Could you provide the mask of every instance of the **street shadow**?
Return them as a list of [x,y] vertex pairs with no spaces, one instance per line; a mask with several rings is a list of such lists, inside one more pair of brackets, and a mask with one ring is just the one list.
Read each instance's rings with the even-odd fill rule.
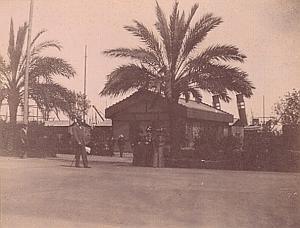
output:
[[[106,165],[113,166],[124,167],[128,167],[132,166],[132,164],[131,162],[119,161],[88,161],[88,164],[92,166],[96,166],[100,165],[104,166]],[[75,168],[75,161],[70,160],[66,159],[59,159],[60,162],[65,163],[58,166],[64,167]],[[82,165],[82,161],[80,161],[81,166]],[[72,166],[71,165],[72,162]]]

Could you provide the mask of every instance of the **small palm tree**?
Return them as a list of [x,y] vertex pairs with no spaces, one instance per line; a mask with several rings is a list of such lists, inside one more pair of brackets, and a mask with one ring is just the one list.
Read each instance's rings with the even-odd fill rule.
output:
[[[158,39],[155,34],[143,24],[135,20],[133,26],[125,26],[125,29],[140,39],[145,46],[136,48],[122,48],[112,49],[104,51],[106,55],[114,57],[123,57],[133,59],[133,63],[121,66],[111,72],[107,77],[107,81],[104,88],[99,94],[103,95],[118,96],[133,90],[145,89],[155,91],[160,93],[169,101],[170,107],[170,121],[171,133],[175,132],[174,122],[176,118],[175,113],[172,109],[174,103],[178,103],[179,97],[184,96],[186,100],[189,100],[191,95],[198,99],[202,98],[201,91],[205,91],[213,94],[218,94],[223,101],[230,102],[229,92],[241,93],[247,97],[250,97],[254,88],[252,84],[248,79],[248,74],[235,66],[231,66],[226,62],[238,62],[243,63],[246,58],[246,56],[240,52],[238,48],[232,45],[212,45],[200,51],[197,47],[205,39],[209,32],[222,23],[222,19],[211,14],[205,14],[192,27],[191,22],[198,8],[198,4],[195,4],[191,9],[187,18],[184,10],[181,14],[178,9],[178,4],[176,1],[168,21],[163,11],[157,2],[156,9],[157,20],[155,24],[156,30],[160,36]],[[172,142],[177,142],[173,138],[171,134]]]
[[[36,44],[41,35],[43,35],[46,31],[42,30],[35,36],[30,45],[29,83],[29,94],[30,98],[34,99],[40,108],[43,108],[42,103],[47,103],[47,98],[50,97],[56,101],[51,108],[64,111],[64,108],[68,103],[66,95],[67,89],[59,85],[54,82],[54,76],[63,76],[69,78],[74,77],[75,71],[71,65],[61,58],[45,56],[40,55],[42,51],[49,48],[55,48],[60,51],[62,47],[59,42],[53,40],[40,42],[41,43]],[[24,45],[28,26],[26,23],[18,28],[16,40],[15,38],[13,20],[11,20],[9,37],[8,54],[8,61],[6,62],[3,57],[0,56],[0,75],[2,78],[2,86],[0,86],[0,105],[4,99],[7,99],[8,105],[9,107],[10,121],[13,125],[16,124],[17,111],[19,106],[22,102],[24,91],[24,82],[26,55],[24,49]]]

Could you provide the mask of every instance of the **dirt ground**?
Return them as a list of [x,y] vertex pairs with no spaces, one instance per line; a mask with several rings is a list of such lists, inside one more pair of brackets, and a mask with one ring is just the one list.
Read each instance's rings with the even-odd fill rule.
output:
[[67,228],[86,227],[200,227],[219,228],[228,227],[233,228],[252,227],[300,227],[300,173],[285,173],[257,172],[167,168],[161,169],[130,166],[131,158],[105,157],[90,157],[90,169],[70,167],[73,156],[60,155],[56,158],[48,159],[36,159],[32,158],[24,159],[0,157],[0,181],[1,228],[28,227],[32,228],[57,227]]

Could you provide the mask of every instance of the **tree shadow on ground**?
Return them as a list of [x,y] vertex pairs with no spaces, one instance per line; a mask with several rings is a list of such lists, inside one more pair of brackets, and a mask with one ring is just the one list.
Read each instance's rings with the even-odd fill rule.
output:
[[[124,162],[107,161],[89,161],[89,165],[97,165],[95,166],[102,165],[119,166],[123,166],[128,167],[132,166],[132,163]],[[72,161],[65,159],[61,160],[60,161],[67,163],[65,164],[59,165],[63,167],[67,167],[71,168],[71,167],[75,168],[75,160],[72,165]]]

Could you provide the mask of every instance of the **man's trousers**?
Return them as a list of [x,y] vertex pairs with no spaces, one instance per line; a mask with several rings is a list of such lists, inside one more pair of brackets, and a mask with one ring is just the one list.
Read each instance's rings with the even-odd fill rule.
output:
[[77,144],[75,147],[75,166],[78,167],[79,167],[80,159],[80,154],[82,157],[82,159],[84,167],[88,167],[87,153],[85,149],[85,147],[86,146]]

